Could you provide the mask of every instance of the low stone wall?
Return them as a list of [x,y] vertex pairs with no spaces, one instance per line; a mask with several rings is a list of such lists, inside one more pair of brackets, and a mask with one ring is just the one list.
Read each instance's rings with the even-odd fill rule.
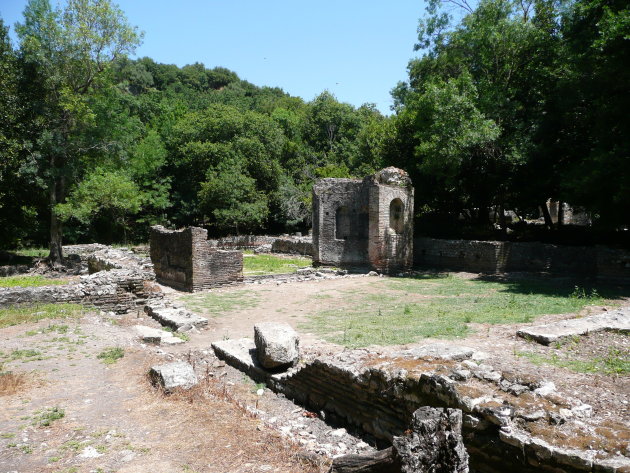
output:
[[[370,356],[365,350],[346,351],[333,356],[317,356],[286,372],[273,374],[263,369],[257,359],[254,341],[249,338],[212,343],[216,355],[260,382],[296,401],[310,410],[321,414],[328,422],[352,426],[365,432],[382,441],[381,446],[387,446],[394,436],[400,435],[408,428],[413,412],[421,406],[454,408],[462,410],[464,442],[469,455],[471,470],[480,473],[534,473],[623,472],[630,468],[630,460],[617,452],[590,449],[582,450],[567,447],[557,439],[576,435],[584,424],[589,424],[589,431],[596,432],[606,417],[590,423],[591,407],[574,398],[558,393],[543,380],[521,378],[518,374],[496,371],[490,366],[476,363],[466,359],[473,351],[464,347],[436,344],[404,351],[389,357]],[[560,437],[556,436],[556,424],[570,423],[568,419],[581,419]],[[545,438],[533,436],[528,430],[549,432]],[[596,440],[605,446],[610,439],[605,434]],[[559,412],[566,416],[557,422]],[[623,429],[611,435],[623,435]],[[301,355],[308,360],[308,352]]]
[[589,276],[596,276],[603,279],[621,279],[630,278],[630,251],[602,247],[566,246],[547,244],[536,242],[511,242],[460,240],[446,240],[426,238],[415,238],[414,243],[414,265],[421,267],[491,273],[518,271],[543,272]]
[[30,269],[28,265],[5,265],[0,267],[0,277],[5,277],[27,273]]
[[78,281],[63,285],[56,285],[35,287],[0,288],[0,307],[22,304],[53,303],[73,303],[82,304],[120,313],[134,310],[143,305],[151,297],[161,297],[161,293],[155,291],[149,282],[155,278],[148,260],[136,257],[125,249],[117,250],[99,245],[96,252],[88,256],[87,252],[81,257],[87,259],[93,274],[82,276]]
[[79,282],[63,285],[32,287],[20,287],[0,289],[0,307],[22,304],[55,303],[74,303],[97,307],[106,310],[121,313],[136,309],[144,304],[151,297],[156,295],[147,283],[152,278],[146,273],[127,270],[112,270],[81,277]]
[[215,239],[208,240],[211,246],[219,248],[248,249],[254,249],[261,246],[269,244],[273,244],[277,237],[262,235],[240,235],[238,236],[231,236]]
[[151,228],[150,243],[150,252],[157,280],[161,283],[185,291],[198,291],[242,281],[243,277],[243,256],[241,251],[231,250],[222,250],[212,245],[211,241],[207,240],[207,230],[195,226],[180,230],[168,230],[160,226],[156,226]]
[[271,251],[276,253],[297,254],[310,256],[312,257],[314,253],[314,248],[312,239],[305,237],[299,238],[277,238],[272,244]]

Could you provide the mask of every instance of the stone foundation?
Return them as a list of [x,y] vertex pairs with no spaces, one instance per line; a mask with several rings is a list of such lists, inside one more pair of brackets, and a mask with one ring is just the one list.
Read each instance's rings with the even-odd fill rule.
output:
[[423,406],[461,409],[463,413],[463,430],[465,446],[470,458],[471,471],[482,473],[531,473],[626,472],[630,466],[630,458],[601,451],[569,449],[552,443],[553,439],[537,438],[527,432],[528,424],[539,424],[554,432],[551,420],[558,410],[555,399],[563,403],[576,402],[570,414],[586,423],[590,407],[566,396],[558,396],[541,381],[524,381],[467,360],[439,359],[441,349],[426,347],[425,352],[434,354],[419,360],[412,349],[395,357],[377,357],[368,355],[364,350],[346,351],[338,355],[315,358],[285,372],[272,375],[258,364],[253,339],[216,341],[213,346],[217,356],[260,382],[296,401],[310,410],[319,413],[332,423],[348,425],[373,436],[386,446],[408,428],[413,412]]

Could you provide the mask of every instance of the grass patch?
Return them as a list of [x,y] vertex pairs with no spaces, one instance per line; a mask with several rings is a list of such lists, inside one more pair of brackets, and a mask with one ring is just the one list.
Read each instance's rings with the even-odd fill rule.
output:
[[124,357],[124,349],[120,347],[112,347],[104,350],[96,356],[98,359],[102,360],[103,363],[108,364],[113,364],[121,358]]
[[545,365],[550,365],[563,368],[582,373],[595,373],[609,375],[630,375],[630,350],[614,348],[609,348],[607,355],[584,360],[566,358],[555,353],[550,355],[528,352],[516,352],[516,356],[525,357],[536,366]]
[[213,292],[196,294],[182,297],[181,299],[189,310],[202,313],[213,316],[219,316],[232,311],[243,309],[256,307],[259,302],[258,296],[250,291],[242,290],[231,292]]
[[0,277],[0,287],[10,288],[11,287],[35,287],[57,285],[65,285],[70,281],[66,279],[56,279],[46,278],[40,275],[17,275],[15,276]]
[[46,248],[24,248],[14,251],[18,255],[28,257],[41,258],[48,257],[50,250]]
[[162,327],[162,331],[163,330],[170,333],[174,336],[184,341],[189,341],[191,337],[187,334],[182,332],[178,332],[171,327],[165,326],[167,327]]
[[26,305],[14,306],[0,309],[0,328],[15,325],[34,322],[44,319],[54,319],[77,318],[83,316],[83,310],[82,306],[75,304],[41,304],[37,305]]
[[34,415],[32,424],[34,425],[46,427],[51,425],[55,421],[65,417],[65,410],[61,408],[55,406],[55,407],[46,408],[36,412],[36,414]]
[[312,265],[312,259],[305,257],[284,257],[275,255],[246,253],[244,256],[244,264],[243,273],[250,276],[257,275],[282,274],[289,273],[294,273],[298,268]]
[[329,307],[315,314],[301,328],[314,331],[329,341],[349,347],[360,347],[374,344],[385,345],[411,343],[421,338],[452,338],[465,336],[470,332],[470,323],[507,324],[531,322],[541,315],[577,312],[586,305],[611,303],[602,294],[611,294],[614,298],[619,296],[603,289],[580,288],[567,284],[560,287],[557,280],[528,279],[510,282],[478,279],[466,279],[452,275],[424,275],[417,277],[389,279],[376,281],[371,285],[375,290],[363,295],[348,290],[339,297],[328,300],[318,296],[320,303]]
[[[7,361],[16,361],[14,360],[31,361],[40,360],[44,359],[42,354],[40,351],[31,349],[18,349],[13,351],[8,355],[6,355]],[[5,355],[0,355],[1,356]]]

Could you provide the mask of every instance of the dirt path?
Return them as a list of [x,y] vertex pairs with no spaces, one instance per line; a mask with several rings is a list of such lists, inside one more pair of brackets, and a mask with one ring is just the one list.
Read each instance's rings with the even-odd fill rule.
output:
[[[0,471],[26,473],[151,472],[255,472],[264,471],[287,472],[311,471],[295,462],[296,448],[280,438],[277,432],[261,427],[258,420],[225,400],[219,399],[191,403],[188,397],[164,396],[150,386],[146,374],[150,365],[163,360],[134,341],[127,324],[113,325],[97,315],[75,323],[49,321],[0,329],[0,349],[5,356],[19,350],[36,350],[41,355],[5,362],[5,368],[17,373],[29,373],[26,387],[15,394],[0,397]],[[103,349],[114,346],[125,347],[125,356],[114,364],[106,365],[96,357]],[[42,414],[50,412],[50,407],[65,411],[65,416],[43,427],[38,420]],[[48,328],[67,324],[69,328],[62,335]],[[24,335],[35,331],[45,332],[34,335]]]

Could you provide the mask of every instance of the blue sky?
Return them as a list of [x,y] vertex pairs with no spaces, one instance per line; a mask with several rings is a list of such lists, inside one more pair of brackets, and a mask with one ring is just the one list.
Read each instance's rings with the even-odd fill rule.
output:
[[[282,0],[255,1],[251,0],[118,0],[119,5],[132,23],[145,32],[144,43],[137,51],[137,56],[148,56],[159,62],[181,65],[202,61],[207,67],[223,66],[235,71],[240,77],[260,86],[277,86],[289,93],[310,100],[326,89],[335,94],[339,100],[358,106],[365,102],[375,103],[382,112],[387,113],[392,102],[390,92],[399,80],[405,80],[408,61],[418,54],[413,51],[418,20],[424,12],[424,1],[398,0],[389,3],[379,0],[320,0],[316,1]],[[26,0],[0,0],[0,14],[8,26],[20,21]]]

